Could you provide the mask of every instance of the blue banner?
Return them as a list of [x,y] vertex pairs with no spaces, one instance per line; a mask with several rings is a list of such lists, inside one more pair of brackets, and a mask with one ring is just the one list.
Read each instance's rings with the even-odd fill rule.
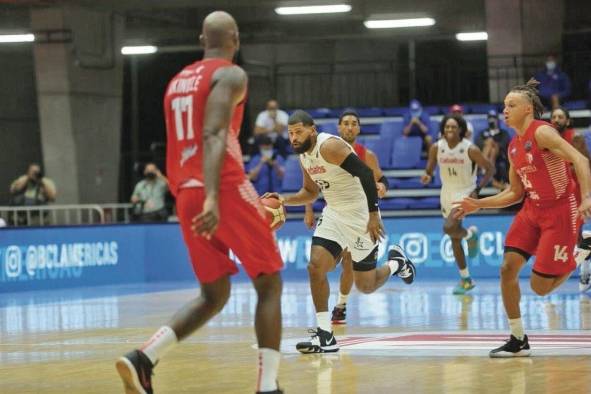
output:
[[[190,281],[195,279],[178,223],[148,225],[110,225],[66,227],[4,229],[0,230],[0,292],[35,290],[45,290],[60,287],[74,287],[146,282]],[[418,218],[385,218],[386,238],[379,248],[379,262],[384,263],[390,245],[400,244],[417,266],[417,279],[457,278],[458,274],[449,238],[442,233],[442,217],[422,217]],[[474,225],[479,228],[479,254],[468,262],[473,278],[498,277],[502,259],[505,236],[513,216],[471,216],[465,222],[465,226]],[[277,233],[277,240],[285,266],[283,276],[287,279],[307,278],[307,266],[309,257],[312,231],[306,229],[301,220],[293,220],[286,223]],[[527,268],[522,271],[522,276],[529,276],[531,270]],[[339,271],[338,267],[331,276],[335,278]],[[245,279],[245,274],[241,273],[239,277]],[[216,262],[202,262],[207,265]]]

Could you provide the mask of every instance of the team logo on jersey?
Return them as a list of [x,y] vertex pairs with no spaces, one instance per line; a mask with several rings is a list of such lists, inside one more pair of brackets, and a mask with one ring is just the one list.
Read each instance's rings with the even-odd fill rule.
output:
[[363,250],[364,248],[364,244],[363,240],[359,237],[358,236],[354,246],[356,248],[354,249]]
[[526,152],[529,152],[532,148],[532,142],[530,141],[526,141],[525,145],[524,143],[524,148]]

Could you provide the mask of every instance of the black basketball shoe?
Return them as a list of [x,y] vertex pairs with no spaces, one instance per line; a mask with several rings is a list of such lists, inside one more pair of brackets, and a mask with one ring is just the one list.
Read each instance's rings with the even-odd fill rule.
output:
[[154,366],[148,357],[140,350],[133,350],[117,360],[116,365],[117,370],[123,382],[126,393],[143,394],[153,394],[151,378]]
[[296,348],[298,351],[304,354],[315,353],[320,353],[337,352],[339,349],[339,347],[334,336],[332,332],[325,331],[318,327],[316,330],[312,329],[308,330],[312,335],[309,341],[301,342],[297,343]]
[[331,320],[332,324],[346,324],[346,305],[345,303],[342,307],[336,306],[333,308]]
[[416,270],[414,265],[406,256],[404,252],[400,246],[394,245],[388,253],[388,260],[396,260],[399,264],[399,269],[391,275],[398,276],[407,284],[413,283],[416,274]]
[[510,338],[504,345],[490,351],[489,356],[492,358],[501,358],[522,357],[526,357],[530,356],[530,348],[527,335],[524,335],[524,339],[522,340],[517,339],[515,336],[511,335]]

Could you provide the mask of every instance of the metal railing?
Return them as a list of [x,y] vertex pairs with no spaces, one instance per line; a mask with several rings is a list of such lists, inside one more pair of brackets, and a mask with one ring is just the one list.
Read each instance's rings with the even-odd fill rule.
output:
[[114,204],[80,204],[58,205],[22,206],[0,206],[0,218],[9,226],[38,226],[61,225],[106,224],[105,223],[130,223],[132,218],[131,212],[132,204],[126,203],[120,204],[116,203]]

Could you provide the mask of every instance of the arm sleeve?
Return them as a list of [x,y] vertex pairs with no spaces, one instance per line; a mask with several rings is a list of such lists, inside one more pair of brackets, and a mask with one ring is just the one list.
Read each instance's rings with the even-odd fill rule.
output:
[[364,163],[359,158],[355,153],[350,153],[342,163],[340,167],[352,175],[359,178],[368,202],[368,210],[371,212],[378,210],[378,198],[377,191],[372,170]]

